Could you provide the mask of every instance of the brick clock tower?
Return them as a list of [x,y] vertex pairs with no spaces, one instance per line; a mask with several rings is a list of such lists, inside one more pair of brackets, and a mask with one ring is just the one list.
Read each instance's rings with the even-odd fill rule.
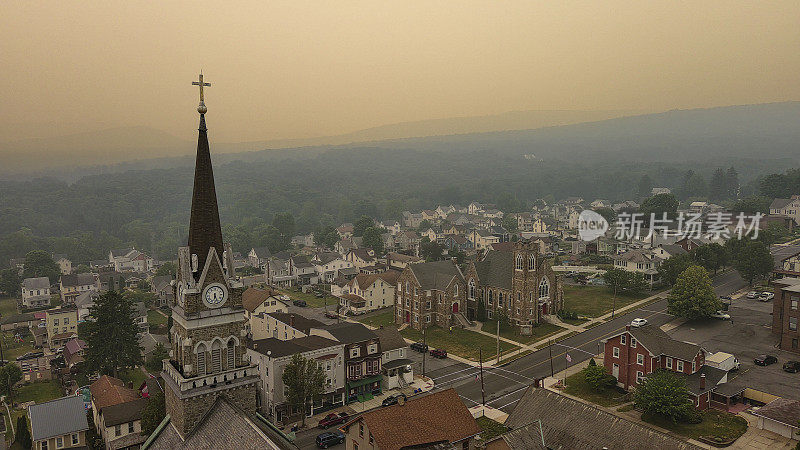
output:
[[205,119],[206,108],[203,97],[203,87],[211,85],[203,82],[202,73],[198,81],[192,84],[200,86],[200,119],[188,244],[178,249],[178,262],[172,318],[170,359],[164,361],[162,375],[165,381],[166,412],[179,432],[185,437],[213,405],[218,396],[223,396],[247,413],[255,413],[256,406],[257,367],[246,360],[245,319],[242,303],[243,284],[235,277],[231,245],[223,243]]

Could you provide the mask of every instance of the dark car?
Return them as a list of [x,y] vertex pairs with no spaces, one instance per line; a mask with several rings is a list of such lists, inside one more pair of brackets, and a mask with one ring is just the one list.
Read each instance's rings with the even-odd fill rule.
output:
[[332,426],[341,424],[345,422],[350,416],[345,412],[337,413],[330,413],[319,422],[318,427],[321,428],[328,428]]
[[383,407],[387,406],[394,405],[398,403],[400,398],[401,398],[405,401],[408,397],[404,394],[399,394],[397,395],[393,395],[388,397],[383,400],[382,405]]
[[789,361],[783,364],[783,370],[790,373],[796,373],[800,371],[800,361]]
[[434,350],[430,350],[430,355],[433,357],[440,358],[442,359],[447,358],[447,351],[442,349],[432,349]]
[[345,442],[345,435],[340,431],[336,430],[334,431],[330,431],[319,434],[316,438],[316,443],[317,447],[322,448],[327,448],[330,446],[339,444]]
[[758,355],[754,360],[754,364],[762,366],[767,366],[771,364],[775,363],[778,361],[776,357],[771,355]]
[[324,314],[326,318],[332,319],[336,319],[338,316],[336,312],[330,311],[328,311]]
[[306,301],[304,300],[294,300],[293,303],[294,306],[302,307],[306,307],[307,305]]
[[423,353],[428,351],[428,345],[423,343],[417,342],[410,344],[410,348],[415,351]]

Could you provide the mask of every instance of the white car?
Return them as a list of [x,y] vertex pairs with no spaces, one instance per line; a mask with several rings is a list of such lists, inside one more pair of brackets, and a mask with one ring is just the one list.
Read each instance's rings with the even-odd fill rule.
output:
[[763,301],[764,302],[772,300],[774,297],[775,296],[774,293],[768,292],[763,292],[759,297],[759,301]]
[[713,318],[723,320],[730,320],[730,315],[721,311],[715,311],[717,312],[711,314],[710,317]]
[[759,293],[755,291],[751,291],[747,293],[746,296],[749,299],[755,299],[759,297]]
[[646,319],[640,318],[636,318],[631,322],[631,326],[636,327],[640,327],[644,326],[648,324],[648,322]]

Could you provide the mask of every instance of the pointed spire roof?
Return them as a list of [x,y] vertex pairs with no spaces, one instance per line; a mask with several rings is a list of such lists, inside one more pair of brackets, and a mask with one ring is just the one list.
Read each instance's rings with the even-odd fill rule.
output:
[[193,191],[188,243],[191,254],[196,254],[198,259],[198,275],[205,265],[209,250],[212,246],[217,252],[218,256],[222,261],[223,244],[213,172],[204,114],[200,114],[200,120]]

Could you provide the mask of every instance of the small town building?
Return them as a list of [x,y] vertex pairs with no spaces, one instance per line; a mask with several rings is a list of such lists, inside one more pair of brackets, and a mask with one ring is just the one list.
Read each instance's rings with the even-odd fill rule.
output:
[[418,330],[431,325],[446,327],[453,325],[463,326],[467,321],[465,315],[469,313],[466,297],[464,276],[454,261],[450,260],[412,264],[406,267],[398,279],[395,300],[395,323],[399,326],[403,324],[408,324]]
[[21,285],[21,300],[22,308],[26,309],[33,308],[37,308],[50,305],[51,297],[49,277],[37,277],[35,278],[28,278],[24,279]]
[[346,402],[360,401],[362,402],[370,399],[382,392],[382,382],[381,367],[382,355],[380,343],[377,335],[360,323],[344,322],[320,328],[311,329],[311,334],[344,343],[345,385]]
[[33,443],[32,448],[36,450],[48,450],[70,448],[87,448],[86,433],[89,428],[83,400],[80,396],[68,396],[46,402],[31,405],[28,409],[28,416],[31,426],[31,436]]
[[140,395],[139,391],[131,386],[126,386],[122,380],[104,375],[90,385],[93,420],[98,433],[103,439],[107,450],[137,447],[145,441],[147,436],[142,434],[141,421],[142,412],[148,400]]
[[78,309],[73,306],[62,306],[45,311],[46,316],[45,321],[47,332],[49,349],[54,350],[63,346],[70,340],[77,337]]

